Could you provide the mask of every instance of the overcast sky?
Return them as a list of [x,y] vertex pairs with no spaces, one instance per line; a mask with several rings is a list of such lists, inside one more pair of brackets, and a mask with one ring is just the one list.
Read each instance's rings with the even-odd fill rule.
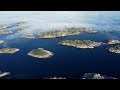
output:
[[32,23],[35,27],[41,26],[42,27],[46,27],[44,26],[50,27],[60,25],[58,26],[67,25],[78,25],[82,24],[86,25],[86,24],[90,25],[88,24],[95,26],[97,25],[97,27],[103,27],[103,25],[106,27],[110,27],[110,28],[114,26],[112,25],[116,25],[116,27],[119,27],[120,21],[119,23],[120,19],[120,11],[0,11],[0,23],[6,23],[20,21],[28,21]]

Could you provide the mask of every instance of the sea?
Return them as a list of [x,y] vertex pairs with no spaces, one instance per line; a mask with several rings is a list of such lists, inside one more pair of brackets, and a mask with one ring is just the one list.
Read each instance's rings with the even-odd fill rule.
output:
[[[81,11],[30,11],[32,12],[24,11],[11,11],[7,12],[3,11],[0,11],[0,17],[1,19],[0,24],[10,23],[14,24],[19,21],[28,21],[31,23],[27,26],[31,28],[22,33],[37,33],[43,31],[51,30],[51,28],[52,28],[76,25],[79,26],[79,25],[90,26],[98,30],[98,32],[94,34],[86,33],[82,33],[78,35],[64,37],[64,38],[43,39],[37,38],[33,39],[21,38],[19,36],[19,32],[16,31],[18,27],[13,27],[6,29],[8,30],[12,30],[13,32],[12,34],[4,35],[0,35],[0,39],[5,40],[5,43],[1,44],[0,43],[0,48],[9,47],[15,48],[19,48],[21,50],[13,54],[0,54],[0,71],[5,72],[10,72],[11,74],[5,77],[2,78],[5,79],[42,79],[50,77],[64,77],[72,79],[80,79],[86,73],[98,73],[103,75],[110,76],[118,78],[120,78],[120,55],[108,52],[106,48],[111,46],[115,46],[117,44],[113,45],[107,45],[107,44],[91,49],[81,49],[65,46],[58,44],[60,40],[90,40],[98,42],[104,42],[109,39],[115,39],[120,40],[120,12],[111,11],[85,11],[87,12]],[[54,53],[53,57],[43,59],[37,58],[32,57],[27,55],[30,51],[38,48],[43,48],[50,51]],[[104,30],[112,30],[112,32],[104,32]]]

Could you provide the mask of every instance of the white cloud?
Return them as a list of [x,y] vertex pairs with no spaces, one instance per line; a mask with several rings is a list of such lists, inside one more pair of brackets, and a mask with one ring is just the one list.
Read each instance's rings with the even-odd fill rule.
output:
[[[116,29],[120,29],[119,24],[120,16],[120,12],[118,11],[0,11],[0,23],[7,23],[21,21],[26,21],[30,22],[31,27],[32,28],[26,31],[32,32],[43,31],[50,30],[51,28],[58,27],[62,27],[66,25],[69,26],[79,25],[84,25],[95,26],[97,28],[102,28],[100,29],[107,28]],[[17,34],[15,34],[12,36],[17,36]],[[117,19],[117,23],[116,21]]]

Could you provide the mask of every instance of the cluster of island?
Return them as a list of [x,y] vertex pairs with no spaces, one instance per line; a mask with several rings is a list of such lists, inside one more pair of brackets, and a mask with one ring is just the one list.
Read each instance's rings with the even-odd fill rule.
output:
[[23,31],[26,29],[26,28],[21,25],[23,25],[29,23],[25,21],[20,21],[22,22],[17,22],[14,24],[1,24],[0,27],[0,34],[10,34],[14,33],[10,30],[7,30],[12,27],[18,26],[17,30],[18,32]]
[[[46,32],[42,32],[38,34],[34,35],[30,33],[28,34],[24,34],[20,36],[23,38],[27,38],[31,39],[36,38],[55,38],[68,36],[73,35],[77,35],[81,33],[82,32],[90,33],[94,33],[98,32],[93,29],[89,27],[65,27],[63,28],[57,29],[50,31]],[[63,40],[59,42],[59,44],[67,46],[69,46],[77,48],[94,48],[100,46],[104,44],[120,44],[120,40],[107,40],[105,43],[101,42],[97,42],[89,40]],[[53,53],[50,53],[50,51],[45,50],[41,48],[37,48],[39,49],[33,50],[27,54],[30,56],[37,57],[37,58],[41,58],[53,56]],[[2,48],[1,50],[0,48],[0,53],[14,53],[18,51],[19,51],[19,49],[13,48]],[[108,51],[116,53],[120,53],[120,48],[119,48],[120,46],[114,46],[116,47],[111,47],[107,48]],[[4,35],[6,31],[4,30],[3,29],[5,29],[11,26],[12,25],[6,24],[6,25],[5,24],[1,25],[0,24],[0,29],[2,29],[2,30],[0,30],[1,33],[3,31]],[[17,22],[16,25],[18,25],[18,26],[26,24],[28,22]],[[23,31],[26,29],[22,27],[20,27],[19,26],[18,31]],[[6,41],[0,40],[0,44],[4,43]],[[41,56],[42,55],[44,56]]]
[[[76,48],[94,48],[102,45],[106,43],[101,42],[97,42],[89,40],[62,40],[57,44],[60,44],[66,46],[70,46]],[[33,57],[40,58],[45,58],[52,57],[54,54],[53,53],[49,51],[44,49],[45,48],[37,48],[39,49],[35,49],[29,52],[28,55]],[[17,52],[18,51],[20,50],[17,48],[13,48],[7,47],[9,48],[0,48],[0,53],[11,53],[12,54]],[[116,46],[107,47],[106,49],[111,52],[120,54],[120,45],[114,45]],[[120,42],[119,40],[107,40],[106,44],[119,44]],[[4,43],[5,41],[4,40],[0,40],[0,44]]]
[[[84,77],[78,78],[76,79],[118,79],[120,78],[110,77],[112,76],[107,76],[95,73],[86,73],[82,76]],[[65,77],[46,77],[41,79],[73,79],[75,78],[71,78],[69,77],[70,78]],[[12,73],[8,72],[1,72],[0,70],[0,78],[2,78],[10,75]]]
[[[118,78],[111,77],[111,76],[109,77],[109,76],[101,75],[101,74],[97,74],[97,73],[85,73],[83,76],[83,77],[79,78],[79,79],[118,79]],[[42,79],[74,79],[74,78],[70,78],[70,77],[69,78],[66,78],[66,77],[47,77]],[[77,79],[78,79],[78,78]]]
[[[23,38],[27,38],[31,39],[36,38],[47,39],[63,37],[74,35],[78,35],[82,33],[91,33],[93,34],[99,32],[91,28],[87,27],[64,27],[64,28],[52,30],[53,31],[42,32],[34,35],[30,33],[28,34],[22,34],[21,37]],[[106,40],[105,43],[101,42],[99,42],[88,40],[61,40],[58,44],[66,46],[70,46],[76,48],[93,48],[98,47],[105,44],[115,44],[115,46],[107,47],[106,50],[108,50],[110,52],[120,54],[120,40]],[[35,49],[29,52],[28,53],[27,55],[37,58],[49,58],[53,56],[54,54],[54,53],[44,49],[45,48],[37,48],[39,49]],[[87,73],[80,79],[115,79],[117,78],[102,76],[104,75],[93,73]],[[3,24],[1,25],[0,26],[0,34],[10,34],[13,32],[6,29],[13,26],[12,24]],[[7,47],[9,48],[0,48],[0,52],[1,54],[4,53],[13,54],[20,50],[17,48],[13,48]],[[18,22],[14,25],[20,26],[17,28],[18,32],[26,30],[25,29],[25,28],[21,26],[25,24],[28,22]],[[11,74],[7,72],[4,73],[0,72],[0,77],[2,77]],[[65,79],[67,78],[61,77],[51,77],[48,79]],[[1,44],[6,42],[4,40],[0,40],[0,44]],[[106,30],[105,32],[107,32]],[[112,32],[111,30],[110,32]]]

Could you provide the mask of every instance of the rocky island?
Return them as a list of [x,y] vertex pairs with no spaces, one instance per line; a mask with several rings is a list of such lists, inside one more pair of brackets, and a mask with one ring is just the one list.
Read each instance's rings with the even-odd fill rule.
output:
[[8,28],[12,26],[11,24],[1,24],[0,26],[0,30],[3,29],[4,29]]
[[94,33],[98,32],[90,28],[84,27],[86,28],[80,27],[64,27],[66,28],[57,29],[50,31],[46,32],[42,32],[42,33],[35,35],[39,38],[52,38],[63,37],[68,36],[81,34],[79,33],[81,32]]
[[84,75],[82,79],[118,79],[113,77],[108,77],[100,74],[94,73],[88,73],[84,74]]
[[18,32],[23,31],[26,29],[24,27],[20,27],[16,30],[18,30]]
[[12,31],[4,30],[0,30],[0,34],[9,34],[14,33]]
[[40,58],[48,58],[53,56],[54,54],[53,53],[42,48],[37,48],[39,49],[35,49],[28,53],[28,55],[33,57]]
[[18,51],[20,50],[16,48],[1,48],[0,51],[0,53],[7,53],[12,54],[17,52]]
[[0,70],[0,78],[1,78],[10,74],[10,72],[1,72]]
[[94,48],[99,46],[103,43],[100,42],[97,42],[88,40],[63,40],[59,42],[59,44],[67,46],[70,46],[78,48]]
[[55,31],[44,32],[36,35],[38,36],[36,37],[41,38],[52,38],[63,37],[72,35],[76,35],[80,34],[80,32],[75,30],[57,30]]
[[36,38],[31,34],[24,34],[26,35],[21,35],[22,38],[30,38],[28,39]]
[[64,77],[48,77],[46,78],[42,78],[45,79],[68,79]]
[[120,54],[120,45],[116,45],[118,46],[115,46],[107,48],[107,50],[111,52]]
[[29,22],[23,21],[15,23],[19,26],[20,25],[28,24],[27,23]]
[[109,44],[120,44],[120,40],[106,40],[106,43]]
[[4,40],[0,40],[0,44],[4,43],[5,41]]

